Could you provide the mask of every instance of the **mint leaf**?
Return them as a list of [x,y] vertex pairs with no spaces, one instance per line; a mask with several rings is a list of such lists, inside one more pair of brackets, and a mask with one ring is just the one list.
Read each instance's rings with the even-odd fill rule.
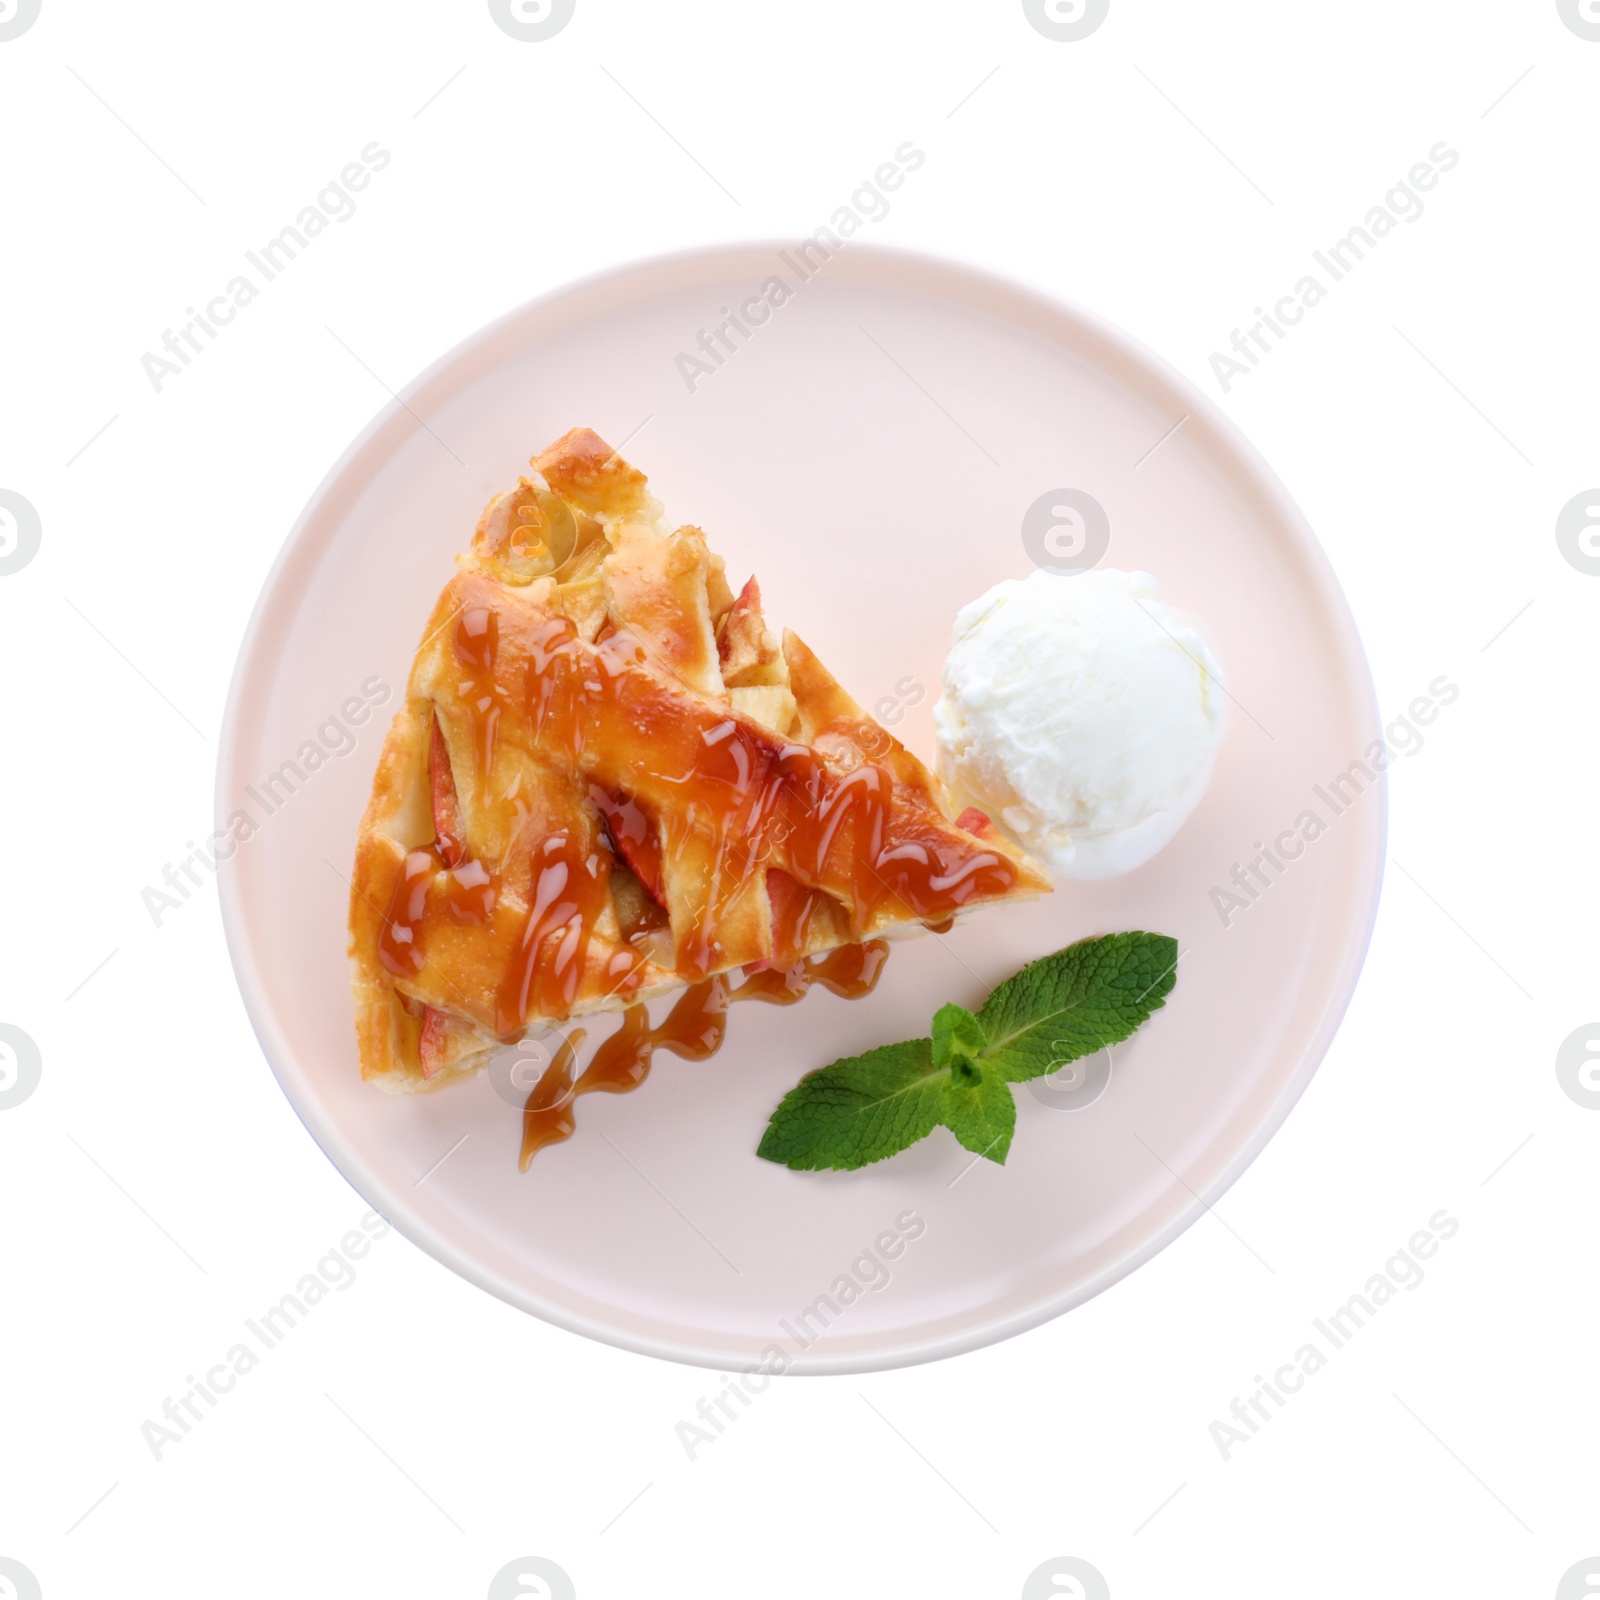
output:
[[976,1016],[959,1005],[946,1003],[933,1017],[931,1028],[932,1060],[935,1068],[941,1070],[950,1068],[953,1062],[963,1058],[969,1061],[978,1056],[987,1042],[987,1037]]
[[923,1138],[940,1121],[940,1098],[949,1076],[934,1071],[928,1038],[885,1046],[836,1062],[803,1078],[775,1109],[757,1152],[760,1157],[800,1170],[853,1170],[894,1154]]
[[1013,1083],[1046,1074],[1075,1059],[1127,1039],[1164,1001],[1174,986],[1178,943],[1169,937],[1140,931],[1087,939],[1030,964],[995,989],[977,1015],[988,1041],[979,1061]]
[[1087,939],[1032,963],[996,988],[976,1015],[955,1003],[941,1006],[931,1021],[931,1037],[889,1045],[834,1062],[802,1079],[773,1112],[757,1151],[760,1157],[799,1170],[854,1170],[896,1154],[943,1124],[964,1148],[1001,1164],[1005,1163],[1015,1128],[1017,1110],[1010,1084],[1039,1076],[1129,1037],[1164,1001],[1175,985],[1177,941],[1162,935],[1132,932]]
[[966,1149],[1004,1165],[1016,1123],[1016,1105],[1009,1084],[997,1074],[988,1074],[974,1085],[952,1080],[946,1084],[939,1100],[939,1119]]

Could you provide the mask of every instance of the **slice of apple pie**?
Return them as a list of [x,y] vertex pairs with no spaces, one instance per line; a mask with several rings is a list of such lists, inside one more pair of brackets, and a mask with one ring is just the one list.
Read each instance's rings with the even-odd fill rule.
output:
[[626,1007],[739,967],[758,972],[892,932],[937,927],[981,904],[1039,895],[1048,881],[976,810],[951,820],[936,777],[853,701],[798,637],[769,630],[754,578],[735,596],[699,528],[665,529],[644,477],[590,431],[574,430],[536,458],[516,488],[491,502],[435,609],[416,654],[405,701],[386,739],[357,846],[349,917],[361,1074],[390,1091],[430,1090],[471,1073],[506,1043],[565,1019]]

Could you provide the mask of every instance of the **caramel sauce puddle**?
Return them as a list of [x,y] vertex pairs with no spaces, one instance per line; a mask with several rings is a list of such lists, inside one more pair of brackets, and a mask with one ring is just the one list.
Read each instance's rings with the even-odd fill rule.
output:
[[885,940],[872,940],[780,967],[769,967],[750,975],[735,989],[724,974],[701,981],[683,992],[659,1027],[652,1028],[643,1003],[626,1008],[621,1028],[598,1048],[588,1067],[574,1080],[577,1047],[587,1035],[577,1028],[565,1037],[525,1103],[519,1170],[526,1172],[539,1150],[570,1138],[575,1128],[574,1106],[578,1096],[592,1092],[625,1093],[637,1089],[649,1075],[654,1051],[662,1048],[687,1060],[705,1061],[715,1054],[724,1042],[729,1004],[746,999],[781,1005],[795,1004],[816,983],[849,1000],[862,997],[876,987],[889,951]]

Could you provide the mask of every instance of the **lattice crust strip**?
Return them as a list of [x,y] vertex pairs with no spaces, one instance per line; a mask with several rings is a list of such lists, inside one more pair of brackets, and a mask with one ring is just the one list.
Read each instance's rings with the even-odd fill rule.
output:
[[430,618],[382,755],[358,842],[351,898],[351,952],[362,1075],[391,1090],[431,1089],[473,1072],[506,1042],[568,1018],[622,1008],[719,972],[788,962],[872,936],[936,927],[983,904],[1043,893],[1047,880],[976,811],[951,821],[940,785],[925,766],[861,710],[798,636],[769,629],[754,578],[736,596],[699,528],[665,529],[644,477],[588,430],[574,430],[538,457],[516,488],[492,501]]

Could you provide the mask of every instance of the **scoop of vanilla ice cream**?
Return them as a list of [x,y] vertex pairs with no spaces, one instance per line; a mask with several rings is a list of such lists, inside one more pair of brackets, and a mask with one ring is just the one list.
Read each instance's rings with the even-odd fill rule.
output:
[[1039,569],[1024,580],[1004,580],[958,613],[936,712],[939,774],[964,803],[980,807],[1018,843],[1062,877],[1099,880],[1135,869],[1168,843],[1198,803],[1209,780],[1222,729],[1223,687],[1218,665],[1197,630],[1160,602],[1157,581],[1146,573],[1103,570],[1060,576]]

